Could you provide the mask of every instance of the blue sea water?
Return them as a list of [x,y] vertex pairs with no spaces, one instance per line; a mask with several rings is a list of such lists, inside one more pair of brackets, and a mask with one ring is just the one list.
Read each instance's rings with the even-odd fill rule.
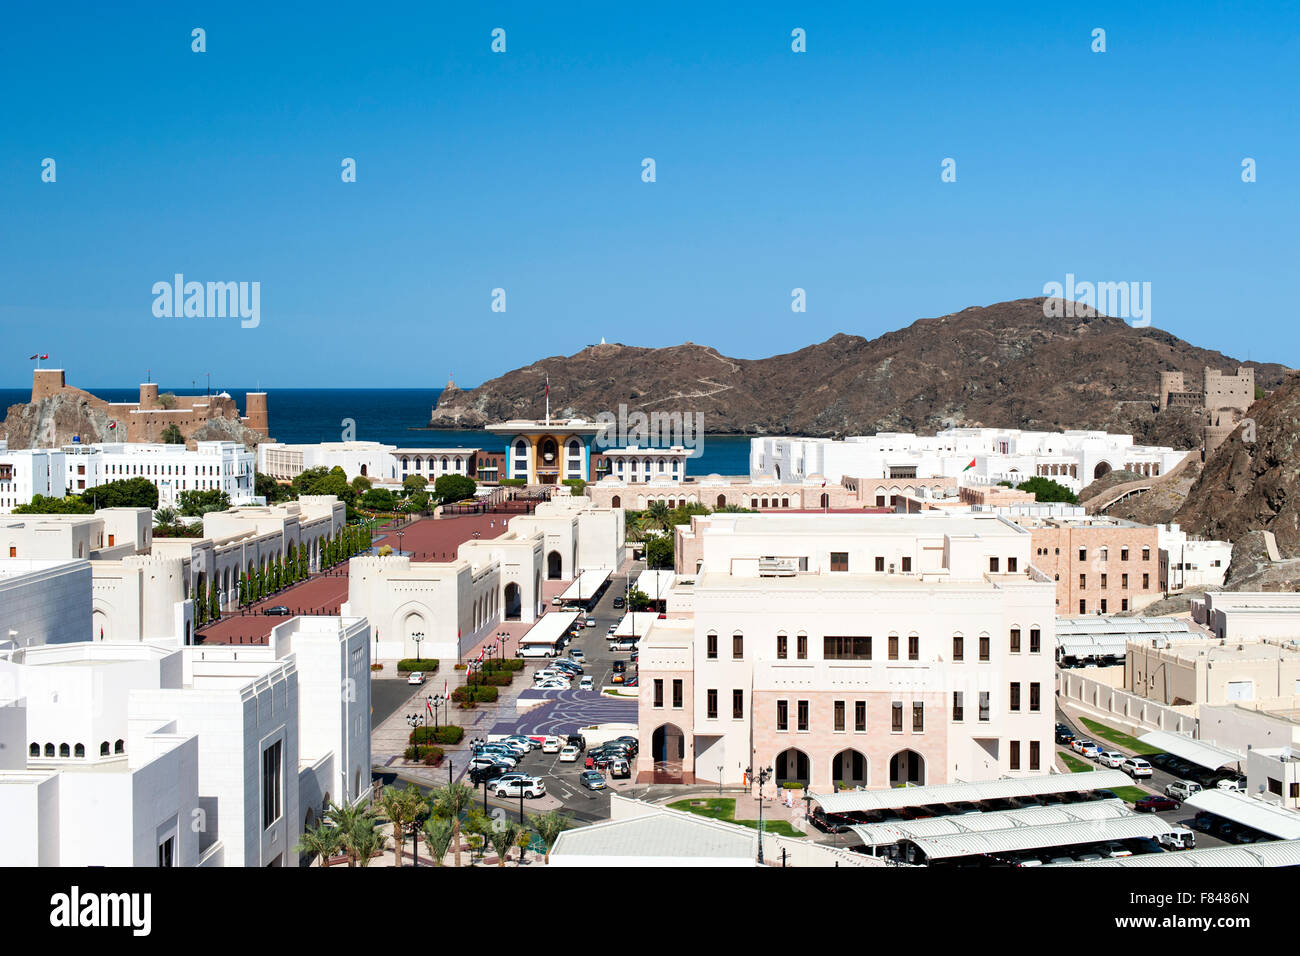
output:
[[[504,452],[504,438],[482,431],[434,429],[423,428],[442,389],[267,389],[271,437],[281,442],[310,443],[342,440],[348,419],[354,424],[352,438],[409,447],[462,446]],[[701,476],[711,473],[730,475],[748,475],[749,439],[741,436],[704,436],[701,456],[687,460],[687,475]],[[89,392],[108,401],[131,402],[138,400],[139,387],[84,387]],[[30,401],[30,388],[0,390],[0,408]],[[225,387],[242,410],[246,388]],[[177,394],[195,394],[196,389],[159,384],[160,392],[172,391]]]

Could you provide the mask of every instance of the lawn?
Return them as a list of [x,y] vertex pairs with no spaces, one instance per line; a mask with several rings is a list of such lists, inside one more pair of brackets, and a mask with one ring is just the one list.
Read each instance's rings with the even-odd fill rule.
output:
[[[714,819],[730,822],[757,829],[758,820],[734,820],[735,802],[734,798],[709,798],[703,801],[695,800],[681,800],[668,805],[670,809],[679,810]],[[803,837],[806,835],[782,820],[772,820],[764,819],[764,832],[791,837]]]
[[1129,735],[1108,726],[1081,716],[1080,721],[1091,733],[1138,755],[1150,755],[1164,752],[1159,749],[1146,744]]
[[1090,771],[1096,769],[1088,762],[1070,753],[1062,752],[1058,754],[1071,772],[1079,772]]

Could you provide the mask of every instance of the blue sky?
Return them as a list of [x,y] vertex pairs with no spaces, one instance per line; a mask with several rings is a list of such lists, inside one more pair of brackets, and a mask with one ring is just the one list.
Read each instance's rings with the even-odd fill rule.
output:
[[[1040,293],[1048,280],[1151,281],[1153,324],[1198,345],[1300,367],[1300,330],[1291,283],[1300,253],[1300,137],[1295,93],[1300,65],[1297,3],[1020,5],[728,4],[317,4],[289,10],[273,4],[72,4],[9,9],[0,45],[0,237],[0,386],[26,386],[37,349],[84,385],[134,385],[148,368],[164,384],[204,379],[271,386],[438,386],[451,370],[464,386],[601,339],[655,347],[692,340],[744,358],[790,351],[843,331],[872,337],[925,317]],[[155,318],[151,287],[180,271],[188,280],[261,282],[261,325],[247,330],[234,319]],[[356,158],[357,183],[340,182],[342,158]],[[807,290],[807,313],[790,312],[792,288]],[[793,28],[806,29],[808,53],[790,52]],[[191,28],[206,29],[207,53],[191,52]],[[1242,158],[1257,160],[1258,182],[1241,182]],[[940,182],[940,161],[957,160],[957,182]],[[656,159],[657,182],[641,182],[642,158]],[[506,53],[490,51],[493,28],[506,29]],[[1090,51],[1093,28],[1106,29],[1106,53]],[[43,158],[56,159],[57,182],[41,182]],[[505,288],[507,312],[491,312],[491,291]]]

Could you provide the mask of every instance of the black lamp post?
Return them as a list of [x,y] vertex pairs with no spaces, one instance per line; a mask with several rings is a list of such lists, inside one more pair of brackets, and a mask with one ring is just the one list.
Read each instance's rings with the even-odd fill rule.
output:
[[763,814],[763,801],[762,788],[771,777],[773,772],[771,767],[761,768],[755,773],[752,767],[746,769],[746,774],[758,783],[758,809],[759,813],[758,828],[758,852],[757,861],[760,866],[764,863],[763,847],[763,835],[764,831]]
[[[413,730],[425,724],[425,718],[423,714],[409,714],[406,718],[408,724]],[[413,735],[415,751],[415,760],[419,762],[419,737],[417,732]]]
[[421,660],[420,653],[420,644],[424,638],[423,632],[416,632],[411,635],[412,640],[415,642],[417,650],[417,661]]
[[428,704],[432,707],[435,723],[435,735],[439,727],[438,718],[438,709],[443,701],[442,695],[432,695],[427,698]]
[[803,788],[803,796],[802,798],[805,803],[805,819],[806,821],[810,820],[810,805],[812,797],[808,786],[806,783]]

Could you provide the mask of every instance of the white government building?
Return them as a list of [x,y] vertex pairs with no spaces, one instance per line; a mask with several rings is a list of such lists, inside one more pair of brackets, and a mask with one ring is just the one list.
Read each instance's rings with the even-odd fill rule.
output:
[[32,449],[8,450],[6,441],[0,439],[0,513],[7,513],[17,506],[30,503],[35,494],[51,497],[60,498],[66,494],[66,470],[63,451],[58,449]]
[[836,484],[846,477],[861,479],[895,479],[961,476],[964,483],[993,484],[1004,480],[1017,483],[1038,475],[1049,477],[1075,491],[1115,469],[1127,469],[1155,477],[1175,468],[1190,452],[1164,447],[1134,445],[1133,436],[1095,431],[1044,432],[989,428],[950,428],[928,437],[909,433],[881,433],[838,440],[819,438],[751,438],[750,478],[795,482],[817,477]]
[[[0,559],[0,644],[0,866],[298,866],[297,840],[328,803],[364,801],[370,793],[370,716],[369,627],[364,620],[345,617],[299,617],[277,626],[265,646],[183,646],[180,633],[158,624],[145,640],[91,641],[92,575],[90,562]],[[150,616],[147,586],[133,615]]]
[[341,467],[349,479],[365,476],[375,482],[402,482],[408,475],[419,475],[432,483],[444,475],[468,475],[474,478],[475,458],[479,449],[466,447],[428,448],[407,448],[378,442],[354,441],[295,444],[272,442],[258,444],[257,452],[258,471],[279,480],[291,480],[305,470],[320,467],[328,469]]

